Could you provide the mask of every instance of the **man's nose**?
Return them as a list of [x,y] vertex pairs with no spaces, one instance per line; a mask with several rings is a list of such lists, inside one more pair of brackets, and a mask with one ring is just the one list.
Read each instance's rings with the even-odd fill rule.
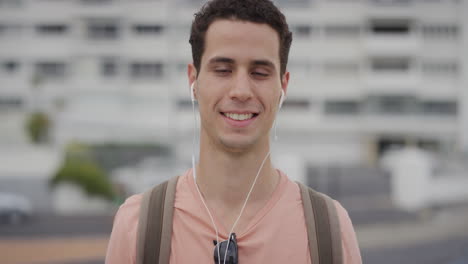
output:
[[248,73],[241,73],[239,72],[235,77],[233,81],[234,82],[231,88],[230,93],[230,98],[232,99],[236,99],[240,101],[246,101],[252,97],[252,85],[253,85],[250,79],[250,77]]

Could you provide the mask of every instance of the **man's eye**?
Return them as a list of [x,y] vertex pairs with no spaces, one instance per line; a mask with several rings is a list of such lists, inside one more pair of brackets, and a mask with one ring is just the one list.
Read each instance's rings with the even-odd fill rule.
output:
[[268,73],[260,72],[256,71],[251,74],[261,77],[267,77],[268,75]]
[[223,74],[232,72],[228,69],[215,69],[215,72],[218,73],[222,73]]

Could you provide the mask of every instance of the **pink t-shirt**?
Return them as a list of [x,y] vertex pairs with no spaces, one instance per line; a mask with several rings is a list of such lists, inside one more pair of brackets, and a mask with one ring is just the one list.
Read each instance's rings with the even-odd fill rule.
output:
[[[295,263],[311,263],[305,222],[300,191],[297,184],[289,180],[285,174],[281,173],[280,181],[267,204],[263,207],[251,221],[243,232],[236,233],[239,251],[239,263],[270,263],[274,264]],[[201,263],[214,263],[213,256],[214,250],[213,240],[217,238],[208,214],[198,195],[190,169],[178,181],[176,191],[170,261],[171,264]],[[142,195],[138,194],[128,198],[118,211],[114,220],[114,224],[107,251],[106,264],[123,264],[136,263],[136,241],[140,206]],[[362,263],[354,230],[350,219],[346,211],[339,203],[335,201],[341,227],[344,264],[358,264]],[[227,240],[228,230],[213,216],[219,232],[220,241]]]

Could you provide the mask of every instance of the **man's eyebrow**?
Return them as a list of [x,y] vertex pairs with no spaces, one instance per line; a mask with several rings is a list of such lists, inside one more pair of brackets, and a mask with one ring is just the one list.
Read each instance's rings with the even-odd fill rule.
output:
[[214,57],[209,60],[208,64],[221,63],[223,63],[234,64],[234,60],[230,58],[225,57],[221,57],[217,56],[218,57]]
[[274,63],[269,60],[254,60],[252,64],[254,65],[261,66],[266,66],[274,69],[276,68],[274,64]]
[[[223,63],[231,64],[235,64],[235,60],[231,58],[225,57],[218,56],[211,58],[208,62],[208,64]],[[259,66],[264,66],[269,67],[273,69],[276,69],[275,65],[272,61],[265,59],[262,59],[258,60],[254,60],[252,61],[252,65]]]

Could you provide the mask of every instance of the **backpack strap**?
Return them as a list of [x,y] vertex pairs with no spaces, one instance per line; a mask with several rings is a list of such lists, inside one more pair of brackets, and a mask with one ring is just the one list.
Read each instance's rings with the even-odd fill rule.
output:
[[144,193],[140,209],[139,221],[137,233],[137,237],[136,264],[155,264],[157,263],[164,264],[169,264],[172,229],[172,222],[175,194],[178,177],[175,177],[152,188]]
[[306,186],[301,183],[297,182],[300,188],[303,204],[309,243],[309,249],[312,263],[323,264],[343,264],[341,239],[341,235],[338,216],[333,200],[329,197]]

